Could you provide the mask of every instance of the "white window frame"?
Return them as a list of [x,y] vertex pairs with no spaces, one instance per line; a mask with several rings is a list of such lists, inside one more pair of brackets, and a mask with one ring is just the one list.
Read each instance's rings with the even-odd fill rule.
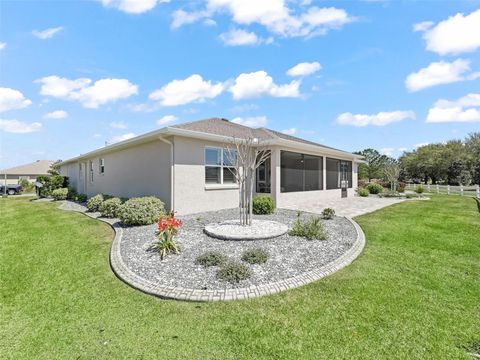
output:
[[[222,147],[209,146],[205,146],[204,153],[204,166],[205,168],[210,167],[215,167],[220,168],[220,183],[207,183],[206,181],[206,177],[204,178],[205,184],[205,186],[209,187],[222,186],[237,186],[238,184],[235,176],[234,178],[234,182],[232,182],[224,183],[224,179],[223,172],[224,168],[235,168],[235,166],[225,166],[224,163],[224,150],[227,150]],[[211,165],[206,163],[206,153],[207,149],[218,150],[216,151],[220,150],[220,165]]]
[[106,174],[105,173],[105,159],[103,158],[99,158],[99,173],[102,175]]

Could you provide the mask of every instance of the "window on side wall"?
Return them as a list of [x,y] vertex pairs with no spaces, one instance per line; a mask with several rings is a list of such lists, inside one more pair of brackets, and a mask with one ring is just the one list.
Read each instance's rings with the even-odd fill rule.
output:
[[99,161],[99,172],[100,174],[104,174],[105,172],[105,160],[104,158],[100,158]]
[[91,161],[89,161],[89,166],[90,178],[90,182],[93,182],[94,180],[93,162]]
[[205,183],[210,185],[215,184],[232,184],[236,183],[235,172],[235,168],[234,164],[236,160],[236,152],[233,150],[226,150],[221,148],[207,147],[205,150]]

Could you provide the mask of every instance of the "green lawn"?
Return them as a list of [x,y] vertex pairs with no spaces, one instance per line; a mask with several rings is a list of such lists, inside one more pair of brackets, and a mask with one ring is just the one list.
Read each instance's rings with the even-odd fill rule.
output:
[[192,303],[161,300],[132,289],[116,278],[109,267],[108,256],[113,232],[107,225],[80,214],[59,210],[53,203],[33,203],[26,199],[0,199],[0,287],[1,291],[0,336],[0,357],[8,359],[108,359],[117,358],[222,359],[299,358],[303,359],[372,358],[398,359],[427,358],[444,359],[469,358],[463,347],[470,344],[480,347],[480,214],[473,198],[434,196],[432,200],[404,202],[356,219],[365,231],[367,242],[365,250],[353,264],[330,277],[298,289],[255,300],[218,303]]

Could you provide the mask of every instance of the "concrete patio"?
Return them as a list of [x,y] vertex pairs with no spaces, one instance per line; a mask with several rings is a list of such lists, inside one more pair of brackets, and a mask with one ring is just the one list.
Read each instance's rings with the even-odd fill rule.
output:
[[330,200],[314,200],[299,202],[297,204],[285,207],[288,209],[297,210],[315,213],[321,213],[326,208],[332,208],[335,210],[335,214],[339,216],[344,216],[352,218],[356,216],[371,212],[385,207],[394,204],[404,201],[403,199],[393,198],[365,197],[354,196],[352,197],[342,198]]

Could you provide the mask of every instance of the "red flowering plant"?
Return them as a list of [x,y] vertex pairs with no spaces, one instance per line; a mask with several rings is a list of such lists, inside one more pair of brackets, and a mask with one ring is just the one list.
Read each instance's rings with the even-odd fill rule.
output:
[[170,212],[163,216],[158,220],[158,226],[156,234],[157,242],[153,247],[158,250],[162,260],[167,254],[172,253],[179,253],[180,249],[178,245],[174,240],[174,236],[178,234],[179,230],[184,223],[179,219],[175,218],[174,213]]

